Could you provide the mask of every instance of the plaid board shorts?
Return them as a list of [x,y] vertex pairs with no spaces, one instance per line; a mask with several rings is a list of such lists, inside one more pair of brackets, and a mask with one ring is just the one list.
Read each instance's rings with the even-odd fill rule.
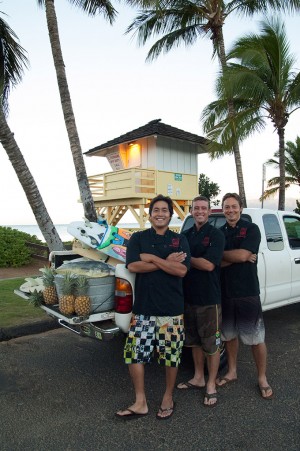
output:
[[158,363],[168,367],[178,367],[181,357],[184,340],[184,330],[183,315],[172,317],[167,316],[162,317],[158,316],[133,315],[130,326],[124,349],[124,359],[126,364],[143,363],[149,363],[151,362],[155,346],[158,354]]

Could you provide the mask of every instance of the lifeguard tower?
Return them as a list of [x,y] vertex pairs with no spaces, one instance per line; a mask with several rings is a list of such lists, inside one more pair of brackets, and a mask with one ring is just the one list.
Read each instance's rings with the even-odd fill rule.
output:
[[172,198],[175,212],[182,221],[188,212],[191,201],[198,193],[198,173],[197,154],[206,153],[208,141],[203,137],[184,131],[161,122],[161,118],[150,122],[145,125],[87,151],[85,155],[89,157],[94,156],[106,157],[113,171],[88,177],[93,197],[98,214],[104,216],[108,223],[115,226],[127,211],[130,211],[138,223],[140,228],[144,228],[148,217],[147,209],[152,198],[159,194],[167,195]]

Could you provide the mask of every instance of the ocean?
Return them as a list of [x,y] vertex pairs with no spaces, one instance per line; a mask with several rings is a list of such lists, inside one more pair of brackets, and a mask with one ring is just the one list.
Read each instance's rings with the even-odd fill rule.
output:
[[[44,242],[46,242],[38,226],[36,225],[4,225],[4,227],[10,227],[29,234],[34,235],[39,239]],[[63,242],[68,241],[72,241],[74,237],[67,232],[68,224],[57,224],[55,226],[60,237]],[[117,225],[121,228],[127,228],[131,229],[138,228],[138,223],[121,223]],[[181,222],[175,219],[172,219],[171,224],[177,226],[181,224]]]
[[[44,242],[45,242],[45,240],[38,226],[36,225],[6,225],[3,227],[10,227],[29,234],[34,235],[39,239]],[[63,242],[67,241],[71,241],[75,238],[67,232],[67,230],[68,224],[58,224],[56,225],[55,226],[57,231],[60,237]],[[137,228],[137,224],[129,223],[122,223],[124,224],[119,224],[119,227],[126,228]]]
[[[45,240],[38,226],[36,225],[6,225],[3,227],[11,227],[12,229],[16,229],[31,235],[34,235],[39,239],[44,242],[45,242]],[[60,237],[63,242],[66,241],[70,241],[74,238],[69,234],[68,235],[67,228],[68,224],[57,224],[59,225],[55,225],[55,226]]]

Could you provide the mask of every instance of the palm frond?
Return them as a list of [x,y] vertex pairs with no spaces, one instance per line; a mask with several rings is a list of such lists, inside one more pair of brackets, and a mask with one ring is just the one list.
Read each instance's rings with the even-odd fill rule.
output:
[[157,57],[162,51],[167,52],[173,47],[178,47],[181,43],[187,46],[194,44],[197,39],[200,35],[204,36],[207,32],[202,15],[197,14],[197,9],[194,3],[185,1],[177,2],[156,3],[153,8],[147,8],[138,14],[132,23],[127,27],[126,34],[133,32],[133,36],[137,37],[138,45],[144,45],[151,37],[162,36],[152,47],[146,59],[151,60]]
[[[265,163],[267,165],[272,165],[276,167],[279,167],[279,161],[277,160],[272,159],[268,159]],[[275,154],[273,155],[278,157],[280,155],[275,155]],[[276,152],[277,154],[279,153],[277,152]]]
[[92,16],[99,14],[103,15],[106,20],[111,24],[113,23],[117,15],[117,11],[109,0],[68,0],[71,4],[77,7],[86,13],[87,15]]
[[[280,187],[279,183],[277,185],[272,188],[269,189],[264,191],[263,195],[259,198],[260,202],[261,200],[265,200],[268,198],[273,196],[278,192]],[[290,186],[291,184],[287,182],[285,184],[285,190],[287,190]],[[278,183],[279,181],[280,183],[280,178],[278,178]],[[273,185],[269,185],[267,186],[271,186]]]
[[0,17],[0,92],[1,104],[4,112],[8,113],[8,98],[11,88],[15,87],[22,79],[24,69],[29,66],[29,62],[27,58],[25,49],[18,43],[18,37],[5,21]]
[[275,195],[279,190],[279,185],[275,187],[268,190],[265,190],[263,194],[259,199],[260,201],[265,200],[271,197],[275,196]]
[[182,44],[189,46],[194,44],[203,31],[201,27],[190,26],[183,29],[178,29],[167,34],[166,34],[153,45],[150,49],[146,58],[146,61],[151,61],[157,58],[162,52],[166,53],[175,47],[178,47]]
[[[68,0],[70,4],[80,9],[88,15],[93,17],[98,14],[102,14],[106,20],[108,20],[111,25],[114,21],[118,13],[117,11],[109,0]],[[44,9],[46,0],[37,0],[38,6]]]
[[251,16],[256,13],[265,14],[269,12],[278,11],[294,13],[300,11],[300,0],[293,0],[289,1],[285,0],[260,0],[256,1],[250,0],[246,0],[242,1],[238,0],[233,0],[228,2],[226,8],[229,13],[235,10],[239,15],[244,16]]

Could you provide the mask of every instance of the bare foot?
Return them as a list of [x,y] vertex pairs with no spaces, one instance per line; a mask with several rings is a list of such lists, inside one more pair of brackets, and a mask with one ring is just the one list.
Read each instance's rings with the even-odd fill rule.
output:
[[235,374],[229,374],[229,373],[224,376],[219,376],[216,380],[216,385],[219,387],[221,387],[233,382],[237,380],[237,376],[235,372]]
[[259,387],[261,394],[262,398],[267,399],[265,400],[272,399],[274,395],[273,392],[272,388],[268,385],[262,386],[263,385],[259,385]]
[[133,405],[125,409],[120,410],[116,412],[116,415],[120,417],[123,416],[132,416],[133,411],[136,414],[144,415],[148,413],[148,409],[147,404],[143,405],[140,405],[136,403],[133,404]]
[[205,381],[204,379],[200,381],[195,379],[196,378],[193,378],[187,382],[182,382],[177,385],[177,388],[182,390],[193,389],[200,389],[205,387]]
[[215,393],[205,393],[204,400],[204,406],[209,407],[215,407],[217,403],[217,392],[213,392]]
[[157,415],[156,413],[156,418],[160,420],[166,420],[170,418],[173,414],[175,409],[175,403],[174,401],[171,407],[163,408],[162,405],[159,409]]

